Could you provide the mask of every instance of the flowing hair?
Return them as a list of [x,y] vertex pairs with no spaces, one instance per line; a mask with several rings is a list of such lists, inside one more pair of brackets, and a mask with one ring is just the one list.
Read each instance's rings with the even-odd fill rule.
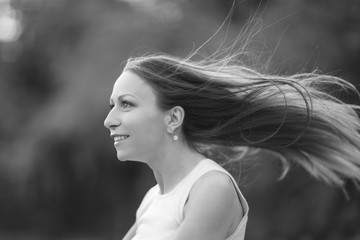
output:
[[[292,163],[299,164],[315,177],[333,185],[343,186],[345,178],[354,179],[357,183],[360,179],[360,121],[357,113],[359,106],[343,102],[336,96],[338,92],[349,91],[357,92],[355,87],[347,81],[334,76],[326,75],[315,72],[298,74],[287,76],[264,74],[245,66],[235,59],[236,55],[219,58],[206,57],[200,60],[183,59],[164,54],[150,54],[128,59],[124,71],[130,71],[136,74],[149,83],[157,95],[159,107],[165,111],[175,106],[181,106],[185,112],[184,120],[181,128],[184,139],[192,147],[206,155],[206,151],[217,148],[224,149],[223,154],[226,158],[226,149],[240,153],[237,160],[246,155],[245,149],[262,149],[276,154],[282,161],[284,168],[284,174],[288,171]],[[232,158],[230,153],[227,158]]]

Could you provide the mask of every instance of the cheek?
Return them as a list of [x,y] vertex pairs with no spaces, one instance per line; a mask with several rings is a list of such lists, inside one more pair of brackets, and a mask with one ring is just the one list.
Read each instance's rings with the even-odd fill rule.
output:
[[148,113],[149,114],[143,113],[145,114],[133,115],[128,121],[130,130],[129,128],[130,133],[136,142],[136,143],[141,145],[141,147],[147,148],[148,146],[152,146],[155,144],[159,144],[163,139],[164,134],[166,131],[164,123],[162,118],[160,114]]
[[147,141],[149,145],[153,145],[150,143],[158,143],[162,141],[165,127],[162,123],[163,123],[158,116],[157,117],[153,117],[149,119],[147,119],[147,122],[143,124],[143,132],[145,136],[143,136],[146,141]]

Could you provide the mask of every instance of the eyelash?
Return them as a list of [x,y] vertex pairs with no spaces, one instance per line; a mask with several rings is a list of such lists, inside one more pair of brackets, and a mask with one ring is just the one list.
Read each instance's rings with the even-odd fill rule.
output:
[[[130,108],[128,107],[132,107],[135,105],[130,102],[125,100],[121,100],[120,103],[120,107],[123,109]],[[113,109],[115,106],[115,104],[111,104],[109,105],[110,109]]]
[[123,101],[120,101],[120,104],[122,108],[128,108],[134,106],[133,104],[125,100],[121,100]]

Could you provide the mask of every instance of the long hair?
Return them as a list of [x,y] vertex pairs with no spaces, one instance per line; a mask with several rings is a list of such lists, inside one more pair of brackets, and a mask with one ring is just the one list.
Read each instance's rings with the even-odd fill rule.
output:
[[128,59],[124,71],[131,71],[139,76],[152,86],[158,98],[158,104],[161,109],[167,110],[175,106],[181,106],[185,111],[185,115],[182,130],[185,141],[199,151],[201,146],[215,147],[222,146],[241,151],[244,147],[258,149],[264,149],[278,155],[282,161],[287,172],[291,163],[296,163],[302,166],[314,176],[330,184],[342,186],[345,178],[360,180],[360,121],[356,111],[359,110],[359,106],[348,104],[335,97],[339,89],[357,92],[354,86],[338,77],[326,75],[315,72],[284,76],[263,74],[241,64],[233,58],[214,59],[206,58],[199,60],[183,59],[163,54],[153,54]]

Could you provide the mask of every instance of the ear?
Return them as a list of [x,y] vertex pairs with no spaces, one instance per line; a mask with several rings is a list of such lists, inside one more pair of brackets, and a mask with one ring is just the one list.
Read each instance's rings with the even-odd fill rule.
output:
[[176,106],[167,111],[169,112],[168,113],[165,119],[167,128],[169,130],[172,132],[174,131],[182,125],[185,116],[185,112],[184,109],[180,106]]

